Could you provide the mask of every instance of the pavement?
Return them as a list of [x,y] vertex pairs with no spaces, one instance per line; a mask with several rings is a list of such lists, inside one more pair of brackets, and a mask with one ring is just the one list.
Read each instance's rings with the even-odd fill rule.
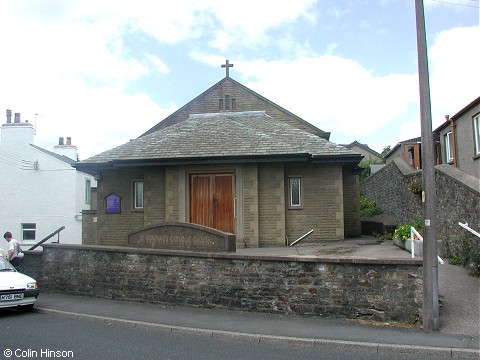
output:
[[[434,354],[447,357],[480,359],[480,302],[479,291],[480,279],[470,276],[465,269],[445,263],[439,267],[440,327],[438,331],[427,332],[420,328],[408,328],[389,323],[365,324],[354,320],[296,316],[292,315],[259,313],[198,308],[193,307],[143,303],[77,296],[53,293],[41,293],[36,303],[36,312],[54,315],[70,316],[75,318],[106,322],[110,324],[161,330],[171,332],[192,333],[213,337],[232,337],[259,342],[293,343],[297,345],[334,348],[369,349],[377,353],[399,352],[417,354]],[[409,253],[392,245],[391,240],[379,245],[374,239],[363,239],[336,243],[308,245],[308,244],[291,247],[248,249],[237,250],[237,253],[256,254],[275,256],[322,256],[370,258],[374,257],[401,258],[410,257]]]

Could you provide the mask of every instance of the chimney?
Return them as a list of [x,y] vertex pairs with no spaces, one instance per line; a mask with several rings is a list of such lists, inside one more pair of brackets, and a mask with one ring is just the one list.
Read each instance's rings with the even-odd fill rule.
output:
[[54,146],[54,152],[57,154],[65,156],[75,161],[77,161],[77,150],[76,146],[72,145],[71,138],[72,137],[67,137],[66,140],[66,144],[64,141],[64,137],[59,137],[59,144]]
[[6,110],[7,124],[10,124],[12,119],[12,110],[8,109]]
[[20,113],[15,113],[14,116],[14,123],[19,123],[21,122],[20,117]]

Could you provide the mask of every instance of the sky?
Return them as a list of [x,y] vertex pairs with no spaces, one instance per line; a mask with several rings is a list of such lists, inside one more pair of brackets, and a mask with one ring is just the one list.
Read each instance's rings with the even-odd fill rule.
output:
[[[244,0],[237,2],[214,0],[180,0],[165,2],[142,0],[1,0],[0,5],[0,109],[21,113],[22,121],[28,120],[36,126],[35,144],[49,150],[58,144],[59,137],[71,137],[81,160],[123,144],[137,137],[225,77],[225,70],[220,67],[228,59],[233,66],[230,70],[230,77],[321,129],[332,133],[329,140],[340,145],[358,141],[379,152],[400,141],[420,136],[419,95],[415,0]],[[429,72],[432,124],[432,130],[445,122],[445,115],[452,116],[480,95],[480,51],[479,0],[424,0],[424,8]]]

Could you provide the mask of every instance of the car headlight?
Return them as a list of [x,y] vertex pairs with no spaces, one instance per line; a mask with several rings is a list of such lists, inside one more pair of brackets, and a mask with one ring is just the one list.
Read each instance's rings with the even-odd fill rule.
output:
[[37,282],[31,282],[33,283],[28,283],[27,285],[27,289],[30,290],[38,289],[38,285]]

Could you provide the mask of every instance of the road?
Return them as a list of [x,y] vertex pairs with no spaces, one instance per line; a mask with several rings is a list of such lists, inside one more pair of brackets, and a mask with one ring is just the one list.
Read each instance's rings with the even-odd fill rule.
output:
[[[213,338],[203,335],[171,333],[162,330],[144,329],[128,325],[110,324],[104,321],[79,319],[64,316],[35,313],[24,313],[19,311],[0,309],[0,359],[70,358],[79,359],[190,359],[200,360],[231,359],[289,359],[345,359],[352,358],[352,348],[339,346],[327,348],[271,342],[260,343],[249,340],[241,340],[235,337]],[[378,359],[418,359],[419,354],[406,354],[391,352],[387,354],[378,353],[374,350],[357,349],[354,355],[357,360]],[[422,353],[422,359],[439,359],[438,354],[434,356]]]

